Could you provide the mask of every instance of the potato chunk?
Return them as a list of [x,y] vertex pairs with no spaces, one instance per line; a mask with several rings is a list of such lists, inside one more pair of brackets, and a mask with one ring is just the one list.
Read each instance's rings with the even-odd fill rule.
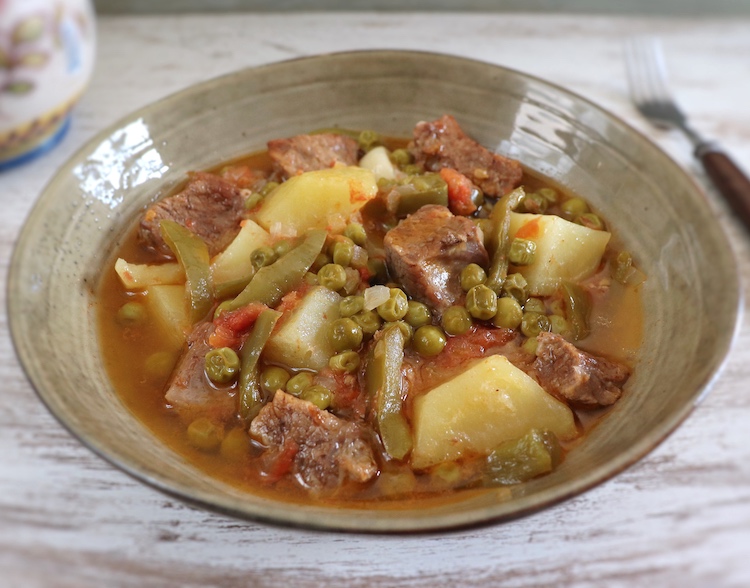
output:
[[247,275],[251,267],[250,256],[254,250],[269,243],[271,235],[252,220],[244,220],[240,231],[226,249],[214,257],[211,261],[211,270],[214,283],[219,284],[243,278]]
[[301,234],[306,230],[312,228],[324,228],[346,219],[377,194],[377,186],[375,176],[371,170],[353,166],[340,166],[328,169],[306,172],[287,180],[267,196],[256,216],[257,223],[273,233],[292,233]]
[[528,293],[535,296],[552,295],[563,280],[576,282],[593,274],[599,266],[603,254],[611,236],[609,232],[590,229],[553,215],[542,215],[511,213],[510,236],[527,239],[536,242],[536,251],[533,263],[526,266],[520,266],[514,270],[520,272],[528,282]]
[[330,323],[339,318],[339,305],[341,297],[336,293],[320,285],[310,290],[267,342],[264,351],[265,358],[269,361],[282,364],[292,368],[319,370],[326,366],[330,358],[335,352],[332,347],[328,335]]
[[154,285],[148,288],[145,303],[150,316],[159,326],[159,330],[167,336],[170,345],[177,349],[184,344],[187,332],[191,324],[188,312],[185,285]]
[[535,380],[513,365],[504,356],[494,355],[482,359],[472,365],[464,372],[415,399],[413,420],[414,444],[411,459],[412,466],[418,469],[470,455],[487,455],[502,442],[522,437],[532,429],[548,429],[563,441],[578,436],[573,414],[567,406],[544,391]]
[[129,290],[142,290],[154,285],[175,284],[183,284],[185,281],[185,273],[181,265],[177,262],[173,262],[158,264],[142,264],[130,263],[121,258],[117,258],[115,265],[115,269],[124,287]]

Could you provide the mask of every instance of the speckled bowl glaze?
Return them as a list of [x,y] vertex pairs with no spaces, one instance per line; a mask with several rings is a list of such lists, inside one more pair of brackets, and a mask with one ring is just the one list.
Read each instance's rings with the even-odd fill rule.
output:
[[[715,381],[735,334],[741,297],[734,258],[705,198],[692,179],[649,140],[592,103],[547,82],[497,66],[447,55],[394,51],[366,51],[317,56],[248,69],[195,86],[138,111],[92,138],[57,174],[40,197],[21,234],[13,256],[9,282],[9,318],[16,350],[29,378],[50,411],[89,448],[143,482],[195,505],[243,518],[304,527],[365,532],[433,531],[510,519],[568,499],[608,479],[646,455],[686,418]],[[98,339],[94,292],[105,261],[142,207],[180,181],[188,173],[264,147],[267,140],[326,126],[372,128],[394,135],[407,135],[416,121],[452,113],[470,135],[583,195],[605,216],[648,276],[644,289],[646,330],[636,370],[621,401],[555,472],[512,490],[468,495],[451,503],[397,510],[331,509],[314,505],[294,505],[249,495],[203,474],[163,444],[124,407],[103,368]]]

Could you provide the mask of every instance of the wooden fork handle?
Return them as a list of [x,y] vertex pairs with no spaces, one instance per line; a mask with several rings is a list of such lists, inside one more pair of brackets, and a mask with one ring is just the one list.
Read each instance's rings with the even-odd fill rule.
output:
[[724,151],[714,143],[703,143],[696,148],[695,153],[702,163],[708,175],[716,187],[728,202],[732,210],[750,231],[750,179]]

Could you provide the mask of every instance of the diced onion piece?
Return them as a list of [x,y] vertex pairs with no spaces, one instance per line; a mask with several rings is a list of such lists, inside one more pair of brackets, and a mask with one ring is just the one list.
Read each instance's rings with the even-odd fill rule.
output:
[[395,172],[394,167],[390,160],[387,149],[381,145],[370,150],[367,154],[363,156],[359,163],[360,167],[368,169],[372,171],[377,179],[387,179],[391,180],[395,178]]
[[377,285],[367,288],[364,292],[364,310],[372,310],[387,301],[390,297],[390,289],[383,285]]
[[297,236],[297,231],[295,227],[291,225],[286,225],[279,221],[278,221],[271,224],[269,231],[270,235],[274,238],[293,238]]

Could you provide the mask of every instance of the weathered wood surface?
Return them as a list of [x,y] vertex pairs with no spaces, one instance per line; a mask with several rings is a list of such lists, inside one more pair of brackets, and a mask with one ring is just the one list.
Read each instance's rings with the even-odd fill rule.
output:
[[[14,356],[5,313],[5,278],[14,240],[38,193],[60,164],[91,135],[128,112],[190,84],[243,67],[319,52],[359,48],[403,48],[430,49],[483,59],[541,76],[590,98],[645,132],[707,186],[682,137],[649,128],[628,102],[621,58],[622,38],[633,33],[660,33],[664,41],[675,91],[699,130],[722,141],[744,168],[750,170],[750,20],[654,20],[631,18],[508,15],[299,14],[160,17],[106,17],[99,22],[99,59],[93,84],[77,109],[71,133],[56,150],[29,165],[0,175],[0,270],[0,486],[0,585],[13,587],[60,586],[408,586],[749,586],[750,582],[750,321],[747,311],[723,373],[704,402],[672,436],[644,460],[611,481],[547,511],[499,526],[443,535],[384,537],[313,533],[247,523],[192,509],[136,482],[86,450],[61,427],[36,398]],[[706,187],[735,250],[745,291],[750,283],[750,239],[710,187]]]

